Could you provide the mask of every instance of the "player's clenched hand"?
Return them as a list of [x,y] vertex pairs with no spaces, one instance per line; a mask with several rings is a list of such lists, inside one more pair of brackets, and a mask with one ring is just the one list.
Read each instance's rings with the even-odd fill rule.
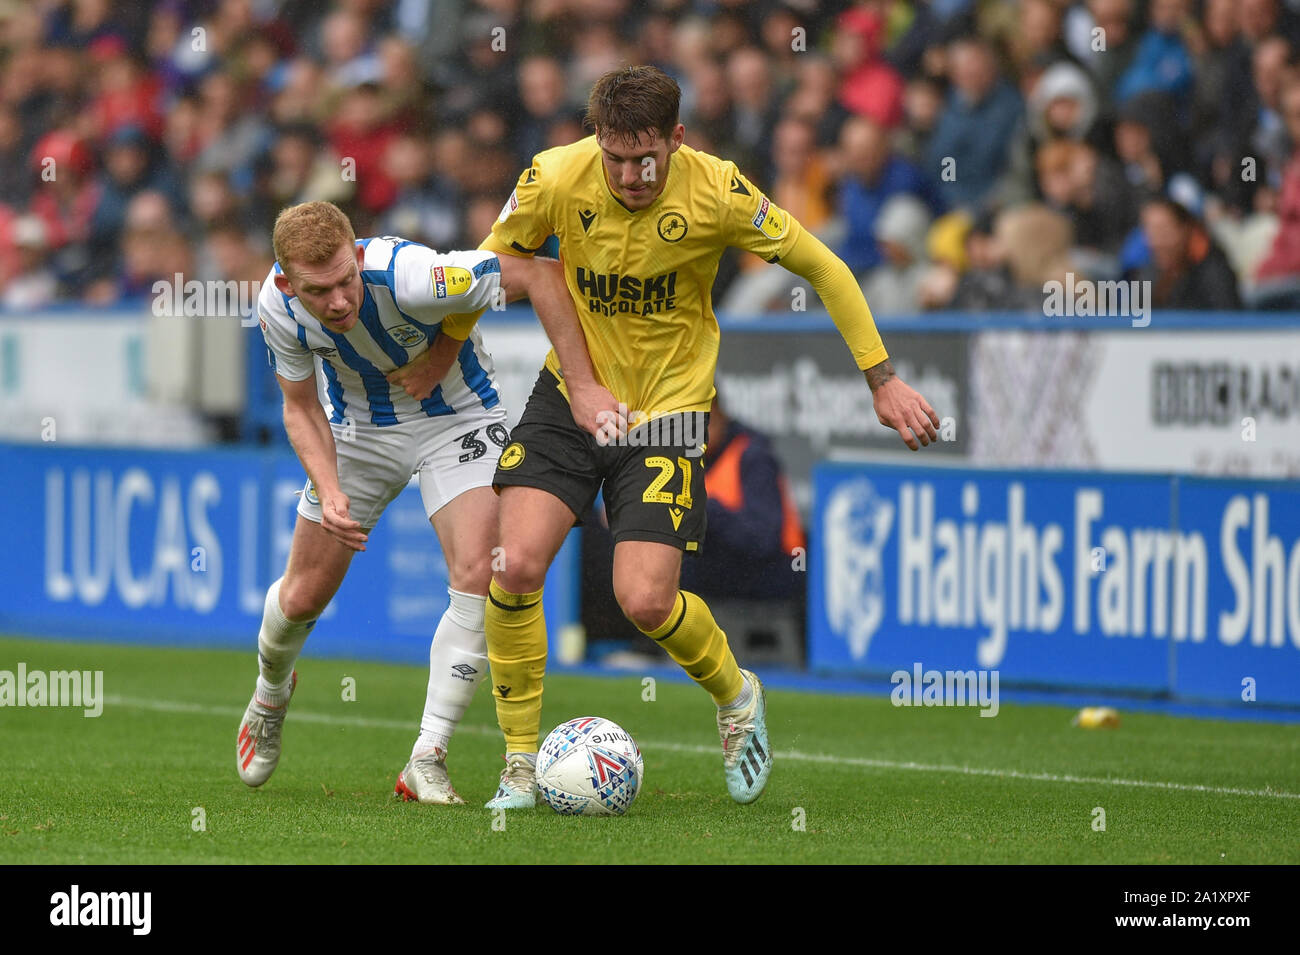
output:
[[364,551],[368,537],[360,523],[350,517],[350,499],[341,492],[321,497],[322,526],[325,530],[347,547],[356,551]]
[[940,423],[938,416],[922,395],[894,375],[873,389],[873,400],[878,419],[884,425],[898,431],[905,444],[913,451],[938,439],[937,429]]
[[455,361],[462,343],[440,333],[428,350],[385,376],[391,384],[402,387],[408,395],[417,400],[427,399],[446,375]]
[[595,380],[579,381],[569,378],[566,382],[572,414],[576,423],[603,445],[610,443],[627,433],[627,409],[617,401],[613,394]]

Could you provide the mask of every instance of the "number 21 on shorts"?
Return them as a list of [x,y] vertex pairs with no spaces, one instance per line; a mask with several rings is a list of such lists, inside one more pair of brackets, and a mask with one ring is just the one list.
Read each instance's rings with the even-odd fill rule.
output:
[[[671,458],[660,456],[647,457],[643,462],[648,469],[659,469],[660,473],[652,479],[643,494],[643,503],[676,505],[688,509],[692,508],[692,500],[690,489],[692,474],[692,462],[687,457],[678,457],[675,464]],[[679,466],[682,472],[682,491],[675,495],[671,492],[663,489],[673,477]]]

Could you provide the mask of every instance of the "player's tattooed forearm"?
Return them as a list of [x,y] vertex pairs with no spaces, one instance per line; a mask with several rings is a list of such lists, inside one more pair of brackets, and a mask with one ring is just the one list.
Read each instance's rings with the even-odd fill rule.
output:
[[864,375],[869,386],[873,392],[881,385],[896,377],[891,361],[887,359],[864,371]]

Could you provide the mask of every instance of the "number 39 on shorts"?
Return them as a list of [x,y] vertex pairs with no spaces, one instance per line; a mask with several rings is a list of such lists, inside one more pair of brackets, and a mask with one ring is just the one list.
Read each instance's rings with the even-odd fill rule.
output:
[[[643,503],[676,505],[688,509],[692,508],[692,500],[690,489],[692,474],[692,461],[685,457],[678,457],[675,462],[670,458],[662,456],[652,456],[645,459],[643,463],[646,467],[659,472],[650,482],[642,495]],[[676,494],[664,489],[674,477],[679,467],[682,473],[681,492]]]

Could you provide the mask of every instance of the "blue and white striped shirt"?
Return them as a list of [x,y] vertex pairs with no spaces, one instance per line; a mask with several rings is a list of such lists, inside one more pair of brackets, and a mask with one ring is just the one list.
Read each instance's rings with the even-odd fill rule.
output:
[[464,413],[493,408],[500,400],[492,361],[475,326],[450,371],[428,396],[415,400],[401,387],[388,384],[386,374],[426,352],[446,316],[475,312],[490,305],[500,285],[500,263],[495,254],[478,250],[438,253],[422,245],[388,236],[357,240],[365,250],[362,273],[363,299],[356,324],[346,333],[333,332],[316,319],[296,297],[283,294],[275,287],[274,276],[282,271],[277,261],[261,289],[257,309],[272,368],[285,380],[302,381],[314,375],[318,362],[325,379],[329,421],[341,425],[349,419],[358,427],[386,427],[417,418]]

